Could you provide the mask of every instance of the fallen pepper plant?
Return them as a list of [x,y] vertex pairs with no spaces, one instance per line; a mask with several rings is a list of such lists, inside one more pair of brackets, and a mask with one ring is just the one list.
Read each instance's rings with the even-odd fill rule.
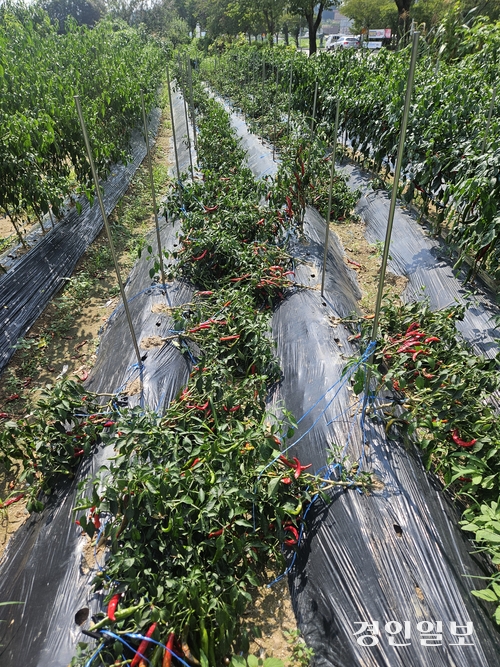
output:
[[[478,356],[457,332],[456,322],[463,319],[464,307],[458,305],[433,313],[425,302],[403,305],[385,304],[382,310],[377,347],[371,372],[377,383],[377,393],[390,391],[394,401],[373,409],[373,418],[384,421],[388,437],[399,438],[405,436],[422,450],[426,468],[437,474],[463,512],[462,528],[472,534],[479,550],[490,556],[493,572],[486,589],[471,591],[476,596],[496,604],[495,619],[500,625],[500,510],[498,502],[500,495],[500,423],[498,419],[498,402],[500,383],[498,358],[488,359]],[[365,377],[361,369],[353,377],[355,393],[361,393],[365,386]],[[366,321],[360,321],[362,347],[370,338],[371,331]]]
[[[249,648],[240,620],[255,587],[268,580],[269,572],[284,570],[305,528],[304,515],[313,497],[322,493],[323,482],[307,472],[308,464],[286,459],[281,453],[293,431],[293,418],[287,415],[287,426],[266,414],[266,398],[280,376],[269,327],[272,310],[292,287],[293,265],[283,240],[293,221],[268,205],[270,183],[256,182],[244,163],[244,153],[236,143],[226,112],[197,88],[198,162],[203,178],[182,185],[177,209],[169,212],[182,220],[177,249],[165,254],[172,277],[191,282],[197,289],[191,302],[173,312],[173,344],[193,361],[190,381],[161,416],[136,408],[123,412],[105,439],[113,443],[115,454],[104,472],[105,480],[96,482],[91,499],[82,497],[79,524],[90,536],[105,540],[111,550],[104,569],[95,582],[113,609],[96,622],[90,631],[103,638],[97,650],[104,665],[131,658],[130,645],[143,654],[154,665],[168,662],[170,651],[190,664],[218,665],[238,648]],[[76,666],[89,657],[89,649],[82,646],[82,654],[73,661]],[[93,518],[98,515],[101,528],[97,529]],[[144,643],[137,648],[138,633]]]

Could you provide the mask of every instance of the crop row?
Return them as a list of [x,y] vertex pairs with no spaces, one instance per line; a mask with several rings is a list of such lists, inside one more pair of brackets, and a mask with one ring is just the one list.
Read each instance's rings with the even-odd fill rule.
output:
[[126,161],[131,132],[141,118],[141,88],[144,92],[147,109],[152,108],[162,76],[164,54],[161,47],[141,32],[118,21],[102,21],[91,30],[70,23],[66,34],[59,34],[46,13],[37,6],[26,7],[4,3],[0,9],[0,171],[0,212],[9,217],[18,231],[22,221],[39,219],[51,209],[57,217],[64,201],[70,193],[93,193],[92,178],[73,96],[79,94],[100,177],[104,178],[115,161]]
[[[437,476],[465,511],[461,523],[463,529],[473,534],[480,550],[489,556],[494,570],[500,562],[500,509],[498,503],[500,484],[498,470],[500,437],[496,404],[499,388],[498,359],[485,359],[472,354],[470,346],[457,333],[456,322],[464,317],[464,307],[456,305],[433,314],[427,303],[393,304],[386,301],[383,305],[372,375],[378,382],[377,392],[385,390],[394,393],[394,405],[383,414],[374,414],[375,420],[383,419],[388,437],[409,439],[421,448],[427,469]],[[297,132],[309,143],[311,137],[306,109],[296,110],[290,128],[285,110],[289,98],[287,90],[280,90],[276,67],[266,82],[266,64],[239,79],[223,76],[226,71],[240,71],[239,52],[227,55],[228,62],[214,69],[211,61],[203,66],[205,76],[218,85],[223,93],[234,95],[234,99],[248,114],[250,122],[281,148],[280,161],[286,173],[293,174],[292,184],[283,176],[278,181],[287,184],[296,206],[298,201],[319,205],[324,215],[324,200],[317,194],[325,191],[329,179],[320,165],[328,158],[328,131],[318,125],[314,143],[296,150]],[[494,619],[500,624],[500,579],[495,571],[489,579],[486,589],[473,591],[474,595],[495,605]],[[371,331],[366,322],[361,319],[361,330],[355,327],[353,333],[360,338],[362,351],[370,339]],[[367,383],[364,368],[360,367],[353,379],[355,393],[363,392]],[[334,190],[340,201],[351,202],[337,186]],[[343,211],[333,209],[333,220],[343,220]],[[252,81],[252,87],[244,86],[245,76]],[[272,105],[281,105],[278,114]]]
[[[500,28],[478,26],[464,33],[464,52],[459,60],[446,59],[446,52],[439,57],[421,41],[406,142],[403,167],[404,180],[400,185],[402,196],[408,202],[414,199],[424,213],[434,212],[434,232],[441,231],[458,251],[458,264],[467,255],[474,260],[474,268],[485,267],[493,277],[499,277],[500,183],[498,176],[498,150],[500,131],[493,94],[496,78],[496,55],[500,42]],[[316,82],[318,89],[316,114],[318,126],[331,136],[334,125],[335,103],[340,102],[340,136],[348,137],[352,151],[369,159],[376,170],[388,174],[396,154],[409,62],[409,51],[391,52],[384,50],[376,55],[347,50],[319,54],[313,59],[287,48],[269,49],[239,45],[221,56],[203,61],[204,71],[217,88],[245,110],[249,116],[267,116],[268,136],[278,141],[284,130],[289,110],[305,115],[311,118]]]

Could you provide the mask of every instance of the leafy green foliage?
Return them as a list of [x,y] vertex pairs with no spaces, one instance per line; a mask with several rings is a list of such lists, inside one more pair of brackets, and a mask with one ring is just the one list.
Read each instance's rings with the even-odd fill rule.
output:
[[[399,186],[407,203],[414,200],[425,214],[433,211],[434,231],[444,233],[457,252],[459,265],[467,256],[472,262],[471,277],[480,266],[495,276],[499,275],[498,213],[500,197],[497,174],[499,130],[495,103],[491,123],[487,122],[492,102],[492,88],[495,84],[497,60],[500,49],[500,26],[477,21],[472,28],[457,28],[456,38],[461,46],[458,57],[447,56],[446,46],[436,40],[431,46],[421,45],[403,160],[403,181]],[[409,61],[409,49],[393,52],[383,49],[377,54],[351,49],[319,54],[313,59],[287,48],[266,49],[240,45],[215,61],[207,60],[202,64],[206,75],[214,86],[247,112],[250,122],[258,117],[261,132],[277,145],[288,132],[288,107],[290,102],[292,127],[297,127],[305,140],[308,133],[304,121],[311,118],[315,86],[318,81],[316,131],[331,141],[331,131],[334,126],[335,102],[339,99],[341,136],[348,136],[353,154],[359,156],[378,172],[389,175],[397,150]],[[292,74],[291,96],[289,97],[290,70]]]
[[144,90],[147,109],[152,107],[161,78],[162,51],[142,33],[118,21],[101,21],[92,29],[79,26],[73,21],[68,23],[66,34],[60,36],[46,13],[37,6],[7,5],[0,7],[0,132],[2,136],[0,170],[2,185],[0,193],[0,209],[15,220],[33,212],[39,218],[51,208],[58,214],[65,199],[73,190],[73,180],[76,175],[78,190],[91,196],[93,185],[73,96],[79,94],[100,178],[104,178],[115,161],[126,161],[131,132],[141,118],[140,89]]
[[[499,466],[500,462],[500,425],[494,399],[500,386],[498,359],[487,359],[476,356],[456,331],[456,321],[463,318],[463,306],[456,306],[432,313],[425,302],[399,306],[387,303],[383,306],[380,327],[379,342],[374,358],[373,377],[378,379],[379,385],[395,394],[394,406],[384,408],[384,419],[388,436],[408,436],[422,448],[427,468],[435,472],[454,495],[469,506],[464,514],[463,529],[473,532],[481,549],[490,555],[494,565],[498,565],[500,557],[499,547],[500,539],[497,502],[500,492]],[[493,584],[489,591],[477,591],[475,595],[498,602]],[[363,378],[358,378],[358,393],[364,389]],[[366,324],[364,334],[367,340],[370,334]],[[491,582],[497,582],[498,576],[494,574]],[[496,611],[496,619],[500,621],[500,612]],[[382,415],[378,410],[376,419]]]

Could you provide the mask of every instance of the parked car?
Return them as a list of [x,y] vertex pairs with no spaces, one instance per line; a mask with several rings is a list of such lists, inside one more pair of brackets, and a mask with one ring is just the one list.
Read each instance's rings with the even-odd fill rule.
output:
[[337,40],[332,43],[331,49],[356,48],[360,48],[360,42],[359,37],[346,35],[341,35]]
[[333,49],[333,45],[341,38],[345,36],[344,35],[336,34],[332,34],[327,37],[327,38],[325,42],[325,48],[327,51]]

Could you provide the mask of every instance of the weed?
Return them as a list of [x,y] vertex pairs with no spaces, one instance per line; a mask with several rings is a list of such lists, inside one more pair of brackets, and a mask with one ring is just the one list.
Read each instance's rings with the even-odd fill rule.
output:
[[307,646],[304,640],[301,636],[300,630],[296,629],[292,630],[284,631],[285,638],[291,650],[292,655],[291,658],[291,664],[295,667],[309,667],[310,664],[314,655],[314,649],[307,647]]

